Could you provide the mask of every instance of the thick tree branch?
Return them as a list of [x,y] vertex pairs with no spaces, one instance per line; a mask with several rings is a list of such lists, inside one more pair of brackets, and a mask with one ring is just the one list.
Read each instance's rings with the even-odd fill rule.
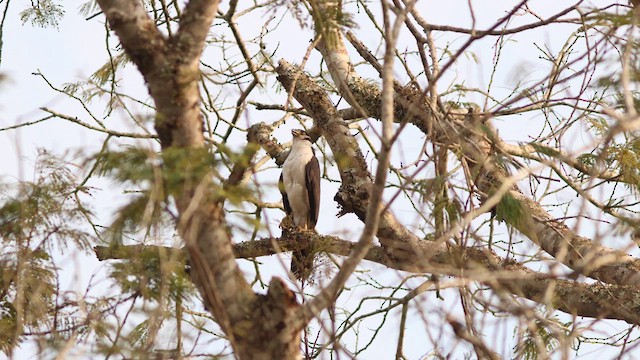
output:
[[172,46],[175,51],[179,51],[185,59],[189,66],[197,69],[199,60],[206,38],[209,33],[209,29],[217,13],[220,0],[189,0],[180,18],[180,26],[172,42]]
[[[396,87],[396,96],[404,99],[395,101],[395,118],[397,122],[411,122],[432,138],[433,142],[443,142],[449,145],[451,149],[468,163],[475,178],[473,182],[485,199],[493,193],[505,179],[505,174],[497,159],[493,156],[495,139],[500,139],[487,118],[467,109],[446,109],[445,114],[436,109],[430,109],[428,101],[420,92],[413,89]],[[611,284],[630,285],[640,288],[640,260],[633,258],[622,252],[613,250],[576,234],[560,221],[556,220],[536,202],[524,196],[516,187],[508,192],[523,205],[528,215],[524,221],[513,221],[509,223],[559,261],[576,271]],[[378,86],[361,78],[354,70],[343,74],[347,79],[334,79],[334,83],[348,83],[350,96],[344,99],[354,98],[358,107],[363,107],[367,113],[376,118],[380,118],[381,91]],[[348,64],[335,65],[352,69]]]
[[274,128],[266,123],[258,123],[251,126],[249,129],[247,137],[249,143],[256,144],[263,148],[275,161],[277,165],[281,166],[288,155],[288,151],[273,138],[272,135]]
[[[483,283],[497,291],[504,291],[574,315],[595,318],[619,319],[640,326],[640,291],[629,286],[596,284],[585,284],[570,280],[557,279],[545,274],[536,272],[516,262],[502,259],[490,251],[477,248],[467,248],[452,246],[434,255],[429,263],[424,262],[418,255],[395,262],[385,255],[385,249],[380,246],[371,246],[363,259],[394,269],[417,273],[427,273],[465,278]],[[315,252],[328,253],[348,257],[356,243],[331,236],[292,231],[284,233],[282,238],[267,238],[235,244],[234,248],[237,258],[252,258],[276,254],[282,251],[293,251],[302,246],[309,247]],[[126,246],[117,248],[107,247],[95,247],[99,260],[136,258],[143,254],[147,256],[163,252],[178,260],[183,259],[185,255],[183,249],[149,246]],[[425,253],[430,250],[431,241],[422,241],[419,245]]]
[[[357,142],[336,110],[325,91],[307,75],[295,66],[281,59],[277,72],[279,81],[287,88],[293,84],[294,78],[296,86],[294,96],[307,110],[323,133],[333,153],[340,172],[342,183],[339,191],[334,198],[342,208],[341,214],[354,213],[364,222],[366,218],[366,213],[372,184],[371,175]],[[420,240],[400,224],[390,212],[386,211],[381,216],[380,226],[377,235],[383,245],[389,248],[389,256],[402,258],[405,251],[412,252],[410,243]]]
[[[198,82],[200,78],[199,59],[209,28],[217,10],[218,1],[193,0],[189,2],[181,20],[179,33],[169,42],[165,40],[137,0],[100,0],[100,4],[111,26],[117,33],[126,52],[138,67],[146,81],[157,110],[155,125],[165,156],[163,165],[168,172],[176,175],[171,187],[167,187],[175,201],[179,216],[178,231],[185,244],[191,266],[191,275],[203,298],[205,306],[213,314],[230,341],[238,357],[245,359],[275,358],[290,359],[296,357],[300,331],[304,325],[292,309],[298,308],[293,293],[277,280],[272,281],[268,294],[258,296],[253,292],[236,263],[222,201],[219,196],[220,185],[213,182],[203,133]],[[248,166],[248,160],[245,164],[238,164],[227,186],[237,183]],[[249,148],[248,159],[253,155]],[[263,345],[258,351],[256,344]]]
[[[342,213],[354,212],[365,223],[373,183],[363,156],[355,139],[349,132],[348,128],[329,99],[325,91],[299,69],[283,60],[281,60],[277,69],[278,79],[289,92],[294,83],[293,95],[304,107],[313,118],[316,124],[322,131],[336,159],[342,180],[342,184],[339,192],[335,198],[342,207]],[[412,245],[420,240],[400,224],[388,210],[381,214],[377,235],[380,241],[386,249],[386,255],[392,258],[401,259],[415,253],[415,249]],[[322,309],[330,305],[332,300],[330,296],[318,296],[305,307],[306,311],[305,319],[316,315]],[[425,254],[426,259],[432,251],[445,248],[445,243],[431,243],[430,252]]]
[[163,66],[163,61],[162,56],[164,53],[167,45],[164,37],[157,28],[154,22],[150,19],[145,10],[142,2],[135,0],[97,0],[112,29],[116,32],[127,54],[138,67],[144,77]]

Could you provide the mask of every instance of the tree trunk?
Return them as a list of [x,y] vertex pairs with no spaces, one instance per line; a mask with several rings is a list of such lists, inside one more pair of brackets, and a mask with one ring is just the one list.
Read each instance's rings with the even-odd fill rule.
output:
[[98,0],[99,4],[113,29],[118,35],[127,54],[136,65],[146,81],[156,107],[156,127],[164,155],[164,169],[179,179],[177,184],[168,184],[170,194],[175,199],[179,215],[178,230],[185,243],[192,267],[191,274],[208,308],[229,339],[239,359],[293,359],[299,357],[300,333],[304,323],[296,310],[300,308],[293,293],[278,278],[272,281],[267,295],[256,295],[237,266],[231,240],[231,235],[224,216],[223,201],[216,195],[222,186],[213,182],[209,166],[211,155],[206,151],[200,112],[199,75],[199,58],[212,21],[217,11],[218,1],[192,0],[186,6],[181,17],[179,31],[170,38],[163,36],[137,0]]

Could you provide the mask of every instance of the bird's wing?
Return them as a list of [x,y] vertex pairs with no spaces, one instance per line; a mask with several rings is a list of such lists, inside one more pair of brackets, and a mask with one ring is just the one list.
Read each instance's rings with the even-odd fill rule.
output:
[[288,198],[285,188],[283,178],[283,174],[281,174],[279,180],[278,187],[281,193],[283,201],[284,208],[287,215],[291,215],[292,211]]
[[309,200],[309,219],[308,226],[312,229],[314,228],[317,222],[319,213],[320,193],[320,172],[318,159],[314,155],[307,165],[305,166],[307,195]]

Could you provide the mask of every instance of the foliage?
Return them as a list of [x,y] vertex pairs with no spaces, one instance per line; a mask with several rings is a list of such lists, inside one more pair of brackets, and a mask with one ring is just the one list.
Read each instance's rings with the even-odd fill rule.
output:
[[34,4],[32,0],[32,6],[22,11],[20,14],[21,21],[25,24],[28,20],[32,24],[43,28],[48,27],[52,27],[59,28],[59,22],[63,17],[65,12],[62,6],[56,3],[52,0],[37,0]]
[[568,333],[569,323],[562,323],[556,318],[551,318],[547,322],[537,321],[530,325],[529,329],[525,330],[514,349],[516,359],[535,360],[551,352],[559,346],[558,335],[554,333],[559,330]]
[[[188,22],[187,1],[141,1],[144,15],[118,29],[129,13],[106,22],[103,2],[87,1],[78,8],[83,18],[105,31],[94,38],[107,50],[80,79],[59,79],[35,73],[58,98],[41,118],[2,128],[5,133],[43,123],[80,128],[100,141],[87,140],[79,154],[60,158],[40,149],[34,179],[1,186],[0,208],[0,352],[19,358],[22,344],[36,345],[42,356],[70,357],[76,347],[82,355],[129,358],[238,356],[239,338],[260,331],[246,325],[276,324],[275,330],[286,329],[287,311],[306,308],[301,346],[306,358],[489,358],[493,356],[529,359],[579,356],[575,341],[593,332],[611,341],[602,347],[624,343],[619,358],[637,346],[637,319],[630,309],[637,309],[637,238],[628,236],[640,210],[640,141],[637,121],[640,47],[636,42],[639,11],[627,2],[602,5],[580,2],[558,10],[557,3],[501,2],[491,9],[471,0],[461,12],[453,4],[311,0],[222,3],[208,31],[200,57],[191,60],[186,51],[198,35],[192,27],[206,15],[202,12]],[[287,151],[290,128],[308,128],[323,166],[322,216],[315,233],[306,233],[328,269],[307,284],[288,282],[286,255],[263,256],[271,251],[286,252],[290,244],[277,227],[284,216],[276,183]],[[35,0],[17,15],[24,24],[59,29],[67,8],[54,0]],[[345,285],[336,289],[327,286],[352,254],[370,219],[376,219],[377,238]],[[382,140],[381,107],[389,98],[382,90],[388,58],[393,57],[394,108],[391,141]],[[271,276],[278,276],[298,297],[289,296],[283,314],[266,307]],[[154,122],[162,121],[171,137],[186,133],[198,139],[186,147],[169,146],[154,135]],[[500,197],[490,216],[477,211],[485,200],[498,193],[514,168],[522,178]],[[278,60],[298,63],[303,69],[291,91],[284,83]],[[377,195],[374,176],[387,149],[392,156],[384,191]],[[179,239],[186,226],[217,224],[198,233],[197,246]],[[231,294],[216,288],[229,278],[238,300],[216,308]],[[371,201],[383,198],[384,217],[369,217]],[[226,317],[236,307],[251,314],[231,323]],[[169,121],[192,111],[190,128]],[[144,41],[132,44],[117,36],[129,30]],[[80,291],[68,277],[92,276]],[[269,333],[266,340],[281,346],[281,334]],[[204,268],[202,264],[220,253],[227,257]],[[235,261],[231,249],[244,255],[261,258]],[[181,110],[173,114],[155,114],[160,107]],[[205,259],[188,257],[214,248]],[[314,295],[327,288],[336,292],[319,298]],[[623,261],[612,248],[632,254]],[[96,256],[105,265],[88,268]],[[308,310],[325,299],[331,304]],[[15,85],[3,81],[3,93]],[[516,333],[514,339],[492,335]],[[333,219],[336,206],[343,218]],[[191,217],[198,209],[207,216]]]
[[495,209],[495,213],[496,219],[501,221],[505,221],[516,226],[524,224],[525,214],[525,210],[522,204],[510,194],[506,193],[507,194],[503,195]]
[[23,333],[27,331],[44,331],[53,325],[52,321],[57,313],[56,300],[58,293],[58,269],[52,256],[70,249],[87,251],[93,238],[80,226],[91,214],[79,199],[79,194],[87,191],[83,187],[77,185],[68,165],[45,151],[41,151],[36,170],[36,182],[22,182],[18,188],[5,187],[0,201],[0,233],[2,244],[0,255],[0,327],[0,348],[8,353],[18,344]]
[[146,300],[151,300],[158,303],[182,301],[183,297],[191,294],[193,287],[185,270],[185,258],[177,252],[162,251],[158,252],[144,250],[134,255],[130,261],[113,263],[110,270],[110,275],[120,287],[124,294],[140,296]]

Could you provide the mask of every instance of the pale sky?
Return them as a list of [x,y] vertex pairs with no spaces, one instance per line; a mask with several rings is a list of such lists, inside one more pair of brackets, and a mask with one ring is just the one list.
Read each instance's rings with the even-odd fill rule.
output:
[[[78,103],[52,91],[41,77],[31,74],[40,71],[56,87],[63,87],[65,83],[84,80],[106,61],[104,19],[101,15],[87,22],[77,10],[84,1],[63,1],[65,13],[58,29],[44,29],[21,23],[18,14],[27,4],[13,1],[5,24],[0,72],[8,77],[0,86],[0,128],[37,120],[47,115],[38,109],[43,106],[91,122],[90,118]],[[33,179],[33,167],[38,148],[44,148],[57,154],[81,149],[85,155],[99,150],[105,137],[60,119],[52,119],[36,125],[0,133],[0,152],[4,155],[0,167],[0,181],[7,183]],[[533,44],[559,50],[572,27],[556,26],[552,35],[546,28],[509,39],[513,44],[505,47],[493,89],[498,96],[504,96],[515,81],[542,78],[547,70],[538,60],[539,53]],[[425,314],[412,309],[411,318],[416,321],[411,328],[413,332],[404,340],[408,358],[417,359],[423,356],[428,332],[450,331],[429,325],[439,323],[442,309],[459,312],[458,301],[441,302],[428,292],[423,299]],[[462,59],[457,71],[439,82],[440,91],[445,91],[448,81],[486,89],[489,80],[496,38],[488,38],[470,47],[476,58],[469,56]],[[362,225],[352,215],[335,220],[336,211],[333,199],[337,186],[326,181],[323,185],[322,214],[318,228],[319,232],[339,234],[355,240]],[[468,27],[471,23],[467,0],[450,0],[445,3],[435,0],[423,0],[417,5],[432,23]],[[273,34],[266,46],[279,49],[276,57],[299,63],[312,35],[310,30],[295,30],[295,22]],[[90,275],[104,270],[104,265],[89,257],[70,255],[60,260],[60,265],[72,271],[82,268],[81,272],[65,274],[68,288],[80,291],[87,286]],[[477,28],[484,29],[503,14],[516,1],[473,1]],[[91,185],[101,187],[94,194],[97,213],[106,225],[111,211],[124,201],[121,196],[111,194],[108,181],[96,181]],[[362,355],[363,359],[394,353],[397,336],[397,318],[389,321],[374,345]],[[141,99],[148,99],[140,77],[131,67],[122,81],[121,91],[132,92]],[[574,3],[568,1],[531,1],[531,8],[543,17]],[[503,137],[509,140],[525,140],[528,134],[520,121],[515,132],[507,120],[500,119],[497,123]],[[483,334],[503,345],[494,349],[502,353],[509,353],[514,337],[501,325],[497,334]],[[597,346],[593,353],[586,345],[580,358],[596,358],[616,354],[620,349]],[[365,268],[372,268],[376,278],[392,283],[398,279],[398,273],[365,263]],[[250,110],[248,121],[274,121],[280,114]],[[119,112],[106,119],[100,105],[93,106],[96,115],[110,125],[122,128]],[[267,279],[272,273],[282,276],[282,271],[275,257],[258,259],[269,264],[264,269]],[[380,295],[374,288],[355,290],[344,300],[356,302],[363,296]],[[456,47],[465,42],[466,36],[449,35],[435,39],[444,45],[448,40]],[[377,45],[375,33],[356,30],[364,43],[372,47]],[[416,152],[416,143],[408,141],[397,151],[396,158]],[[269,226],[276,231],[282,212],[269,211]],[[536,20],[531,16],[522,16],[509,23],[510,28]],[[410,213],[408,204],[398,203],[395,208],[398,218]],[[290,141],[287,127],[275,133],[283,142]],[[279,194],[275,191],[265,194],[265,201],[279,201]],[[402,37],[398,49],[413,45],[411,37]],[[265,102],[270,101],[272,89],[264,89]],[[612,323],[604,327],[608,332],[620,324]],[[380,318],[366,324],[375,329]],[[457,299],[453,289],[446,299]],[[112,34],[110,41],[113,47],[118,39]],[[363,329],[361,342],[371,330]],[[483,103],[481,97],[466,99]],[[582,229],[587,235],[596,229]],[[396,318],[399,313],[396,308],[391,314]],[[423,315],[430,321],[426,326],[423,322]],[[369,307],[374,310],[379,303],[373,303]],[[286,266],[290,258],[283,256]],[[243,268],[251,269],[244,261]]]

